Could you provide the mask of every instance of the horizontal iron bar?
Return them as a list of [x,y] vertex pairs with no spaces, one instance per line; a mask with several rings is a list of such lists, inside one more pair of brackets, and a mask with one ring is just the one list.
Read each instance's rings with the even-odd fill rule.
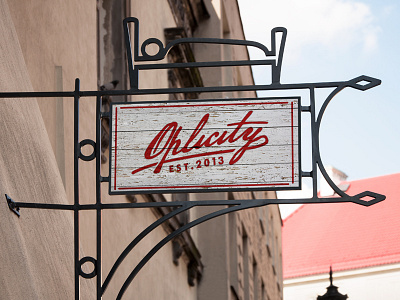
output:
[[111,116],[110,112],[101,112],[100,115],[101,118],[110,118]]
[[74,210],[74,205],[58,204],[37,203],[36,203],[16,202],[15,201],[15,206],[21,208],[31,208],[44,209],[63,210]]
[[74,92],[59,92],[53,91],[55,92],[0,92],[0,98],[34,98],[59,97],[74,97]]
[[81,97],[104,95],[136,95],[157,94],[190,93],[224,92],[231,91],[247,91],[270,90],[302,89],[319,88],[334,88],[347,83],[348,82],[325,82],[323,83],[289,84],[281,84],[259,85],[235,86],[225,86],[203,87],[177,88],[149,89],[126,90],[96,91],[93,92],[89,91],[83,91],[79,93]]
[[302,177],[312,177],[312,173],[313,175],[312,171],[310,172],[302,172]]
[[238,61],[223,61],[201,62],[175,63],[155,64],[150,64],[134,65],[139,70],[161,69],[176,68],[184,68],[205,67],[211,67],[232,66],[236,66],[259,65],[275,65],[277,61],[273,60],[255,60],[251,61],[247,60],[242,60]]
[[[190,93],[197,92],[197,93],[208,92],[243,91],[272,90],[300,89],[321,88],[332,88],[344,85],[349,81],[344,82],[331,82],[309,83],[287,84],[254,85],[240,86],[226,86],[204,87],[178,88],[147,89],[120,90],[98,91],[79,91],[78,93],[80,97],[94,97],[108,95],[114,96],[121,95],[169,94],[170,93]],[[0,92],[0,98],[35,98],[58,97],[74,97],[74,92]]]
[[101,175],[100,180],[100,182],[109,182],[110,181],[110,177],[102,177]]
[[[345,197],[341,198],[337,197],[332,197],[330,198],[310,198],[288,199],[258,199],[236,200],[214,200],[194,201],[192,202],[193,206],[209,206],[240,205],[244,204],[257,203],[261,205],[274,204],[300,204],[323,203],[346,202],[353,202],[351,197]],[[95,210],[99,208],[102,209],[115,209],[138,208],[168,207],[179,207],[187,205],[188,201],[177,201],[175,202],[152,202],[130,203],[113,203],[91,204],[78,205],[76,206],[78,210]],[[75,205],[57,204],[33,203],[15,202],[15,206],[21,208],[53,209],[58,210],[75,210]]]

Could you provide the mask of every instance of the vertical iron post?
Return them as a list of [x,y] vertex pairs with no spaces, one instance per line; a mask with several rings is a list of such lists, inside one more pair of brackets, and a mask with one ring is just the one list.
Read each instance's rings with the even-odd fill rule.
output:
[[97,246],[96,271],[97,275],[96,279],[97,283],[97,299],[100,300],[102,296],[102,286],[101,265],[102,257],[101,259],[102,247],[101,235],[102,233],[102,228],[101,196],[101,113],[102,99],[99,94],[96,99],[96,145],[95,149],[96,157],[96,248]]
[[79,252],[79,206],[79,157],[80,150],[79,137],[79,101],[80,81],[77,77],[75,81],[74,100],[74,261],[75,269],[74,267],[75,281],[75,299],[79,300],[80,296],[80,292],[79,257],[80,257]]
[[313,183],[313,196],[314,198],[318,196],[317,185],[317,153],[319,153],[319,149],[318,147],[319,143],[317,134],[316,133],[317,126],[316,122],[315,105],[315,89],[314,87],[310,87],[310,104],[311,124],[311,128],[312,150],[312,171],[311,171]]

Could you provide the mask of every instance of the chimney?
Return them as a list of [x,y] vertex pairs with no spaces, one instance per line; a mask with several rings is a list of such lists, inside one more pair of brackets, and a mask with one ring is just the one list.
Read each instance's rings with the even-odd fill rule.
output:
[[[331,179],[340,189],[340,190],[345,191],[348,189],[349,185],[348,183],[344,184],[343,182],[347,179],[347,175],[341,171],[331,166],[328,166],[325,168],[328,175]],[[333,196],[335,193],[333,189],[331,188],[327,182],[324,177],[321,177],[320,184],[320,196],[324,197]]]

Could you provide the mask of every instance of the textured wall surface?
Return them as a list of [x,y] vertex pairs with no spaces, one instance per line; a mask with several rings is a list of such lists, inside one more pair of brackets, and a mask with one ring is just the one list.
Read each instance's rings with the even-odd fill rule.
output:
[[[9,210],[4,195],[8,193],[15,201],[24,202],[67,203],[66,195],[36,99],[1,99],[0,110],[1,137],[0,142],[0,193],[3,200],[0,203],[0,299],[72,299],[74,294],[73,271],[73,234],[72,213],[68,212],[27,209],[22,209],[20,218]],[[8,42],[0,44],[0,91],[30,91],[32,88],[19,43],[6,1],[0,0],[0,37]],[[90,289],[87,282],[82,284],[82,298],[90,299],[88,292]]]

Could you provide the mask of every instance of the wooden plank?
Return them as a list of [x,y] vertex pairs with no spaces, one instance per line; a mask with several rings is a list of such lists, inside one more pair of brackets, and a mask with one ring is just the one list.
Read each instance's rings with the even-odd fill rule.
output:
[[[252,155],[247,158],[246,161],[247,164],[260,164],[260,157],[262,157],[263,163],[270,164],[276,164],[287,163],[292,153],[292,145],[281,145],[273,146],[269,145],[268,147],[262,147],[252,150]],[[142,155],[144,149],[120,149],[118,152],[118,166],[126,166],[133,170],[147,164],[147,160]],[[191,158],[185,159],[184,163],[188,163],[190,165],[194,165],[198,159],[204,159],[208,158],[214,165],[214,160],[221,156],[225,157],[225,161],[228,162],[232,154],[228,156],[225,153],[220,155],[214,155],[206,156],[199,158]],[[297,146],[297,144],[294,150],[296,155],[294,155],[294,162],[298,163]],[[205,152],[207,149],[199,149],[198,153]],[[132,163],[132,156],[137,158]],[[236,163],[240,165],[240,162]]]
[[[135,131],[137,132],[118,132],[118,149],[130,149],[139,150],[137,149],[145,150],[160,131],[151,131],[141,132]],[[291,127],[279,127],[277,128],[266,128],[261,132],[268,137],[268,146],[275,145],[292,145],[291,132]],[[222,129],[215,128],[217,129],[210,129],[202,130],[200,134],[195,137],[189,145],[192,146],[196,144],[201,138],[204,135],[203,141],[214,133],[227,131],[226,137],[233,133],[234,129],[228,129],[220,128]],[[176,140],[181,143],[179,148],[183,147],[189,139],[194,129],[188,130],[181,130]],[[176,146],[169,143],[167,143],[168,138],[177,132],[170,130],[166,132],[166,136],[163,142],[162,146],[166,146],[168,148],[173,148]],[[239,139],[229,144],[229,147],[240,147],[243,143],[243,139]],[[228,145],[219,145],[215,144],[208,148],[218,149],[222,147],[228,147]],[[240,136],[248,128],[239,130],[236,136]],[[298,132],[296,127],[296,130],[293,134],[294,139],[298,140]],[[210,142],[216,141],[219,137],[213,136],[210,140]],[[259,141],[258,143],[264,142],[263,141]],[[112,149],[113,151],[115,146],[114,145]],[[206,149],[199,149],[200,151]],[[256,142],[252,144],[257,144]]]
[[253,99],[206,101],[116,104],[112,105],[110,172],[110,193],[171,191],[210,190],[235,190],[247,188],[283,189],[300,187],[299,144],[299,98],[291,98]]
[[[259,124],[259,127],[278,127],[290,124],[291,118],[291,111],[290,107],[285,109],[266,110],[254,109],[250,107],[244,111],[241,106],[239,111],[224,111],[202,112],[194,111],[185,113],[173,111],[169,112],[158,112],[150,113],[150,109],[143,110],[139,113],[126,113],[126,110],[118,119],[118,123],[119,131],[130,131],[135,128],[142,128],[147,130],[151,130],[149,124],[157,123],[161,119],[176,121],[177,116],[179,116],[179,125],[184,129],[192,129],[193,121],[195,119],[201,114],[209,114],[208,122],[205,124],[204,129],[210,128],[214,128],[219,125],[237,122],[238,115],[242,115],[245,116],[248,111],[253,111],[251,118],[252,119],[269,122],[266,124]],[[266,115],[268,116],[268,120],[266,119]],[[142,117],[146,115],[146,119]],[[242,126],[246,128],[250,126]]]
[[[220,188],[225,187],[246,185],[253,186],[262,186],[268,184],[272,184],[282,186],[289,186],[292,181],[290,164],[283,164],[278,168],[274,165],[246,165],[246,168],[242,165],[235,165],[230,168],[222,166],[213,166],[205,167],[202,161],[202,169],[206,171],[201,174],[206,176],[198,176],[199,169],[197,169],[197,165],[186,169],[182,164],[179,173],[176,164],[171,168],[163,168],[162,172],[155,178],[154,173],[150,170],[145,170],[138,176],[132,176],[131,169],[117,169],[119,173],[119,187],[125,189],[145,186],[155,188],[162,186],[165,187],[181,187],[190,186],[202,188],[206,187],[212,189],[216,184]],[[257,173],[258,182],[254,181],[254,174]],[[180,179],[179,183],[176,179],[177,174]],[[294,181],[299,180],[295,176]]]

